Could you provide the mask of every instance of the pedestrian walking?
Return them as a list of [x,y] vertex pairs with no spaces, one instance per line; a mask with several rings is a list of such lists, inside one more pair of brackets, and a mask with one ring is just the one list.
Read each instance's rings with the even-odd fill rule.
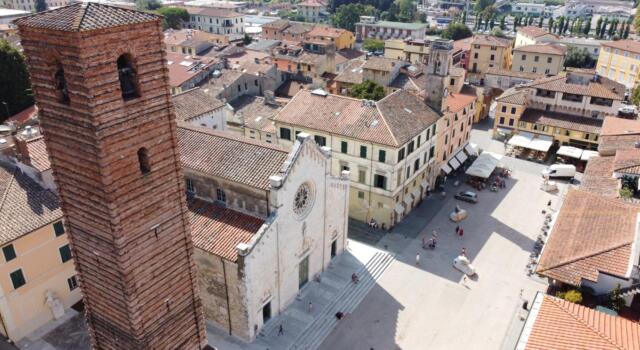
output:
[[438,237],[437,232],[435,229],[432,233],[432,238],[435,239]]
[[420,255],[419,251],[416,255],[416,266],[419,266],[420,264]]
[[461,251],[461,255],[466,257],[466,248],[463,247]]
[[465,275],[463,275],[462,284],[466,286],[467,284],[467,276]]
[[455,229],[455,233],[458,234],[459,234],[460,228],[461,227],[457,225]]
[[552,202],[550,199],[547,204],[548,207],[551,207],[552,203]]
[[278,333],[277,335],[279,336],[284,335],[283,326],[281,323],[279,326]]
[[464,234],[464,232],[463,228],[460,228],[458,232],[459,237],[462,239]]
[[312,302],[309,302],[308,305],[308,312],[311,313],[313,312],[314,306]]

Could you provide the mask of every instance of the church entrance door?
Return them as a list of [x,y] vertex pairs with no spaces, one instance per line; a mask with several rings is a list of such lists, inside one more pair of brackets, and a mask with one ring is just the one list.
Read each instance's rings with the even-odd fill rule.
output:
[[307,256],[300,262],[299,267],[299,289],[300,289],[308,282],[309,274],[309,257]]

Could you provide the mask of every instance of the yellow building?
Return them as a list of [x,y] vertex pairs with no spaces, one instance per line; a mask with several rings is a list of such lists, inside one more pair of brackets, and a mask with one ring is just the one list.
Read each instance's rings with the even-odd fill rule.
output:
[[518,28],[515,40],[515,47],[531,45],[550,42],[551,43],[559,41],[560,38],[556,35],[536,26],[527,26]]
[[436,122],[441,117],[417,97],[403,90],[399,90],[377,102],[367,101],[315,91],[301,90],[275,117],[278,141],[281,145],[292,146],[298,133],[303,132],[314,136],[315,142],[332,150],[332,174],[339,174],[344,170],[350,171],[350,217],[367,223],[372,219],[386,228],[392,227],[420,203],[435,180],[434,175],[437,171],[436,150]]
[[385,40],[385,57],[387,58],[401,60],[409,62],[413,64],[426,62],[425,59],[429,52],[429,45],[430,41],[419,39],[411,39],[399,40]]
[[353,49],[355,44],[355,37],[353,33],[348,30],[319,25],[305,35],[305,40],[314,41],[334,45],[336,50],[349,49]]
[[197,55],[214,46],[225,46],[229,44],[229,38],[225,35],[215,34],[193,29],[188,29],[176,30],[170,29],[164,32],[164,43],[166,51],[192,55]]
[[511,70],[515,72],[540,73],[547,75],[558,75],[563,69],[567,47],[559,44],[544,43],[530,45],[520,46],[513,49],[512,65]]
[[471,42],[471,46],[469,62],[467,68],[469,81],[473,83],[484,84],[484,74],[491,68],[500,68],[507,69],[511,66],[512,54],[512,41],[509,39],[486,35],[475,35]]
[[602,76],[623,84],[630,89],[636,86],[638,79],[640,63],[640,42],[633,40],[621,40],[603,43],[600,52],[596,68],[597,73]]
[[[2,256],[0,268],[0,312],[1,318],[0,333],[15,342],[21,339],[49,321],[62,316],[69,307],[81,300],[81,295],[64,226],[62,222],[62,215],[57,196],[50,190],[44,188],[27,174],[34,169],[1,163],[0,168],[0,244],[2,248]],[[47,160],[35,160],[41,163]]]

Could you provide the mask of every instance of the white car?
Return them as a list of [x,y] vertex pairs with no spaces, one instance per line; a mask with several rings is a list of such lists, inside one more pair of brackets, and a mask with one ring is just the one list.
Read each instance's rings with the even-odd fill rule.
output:
[[477,274],[475,268],[470,262],[466,256],[462,255],[461,255],[457,257],[456,257],[453,262],[453,266],[460,271],[469,276],[473,276]]

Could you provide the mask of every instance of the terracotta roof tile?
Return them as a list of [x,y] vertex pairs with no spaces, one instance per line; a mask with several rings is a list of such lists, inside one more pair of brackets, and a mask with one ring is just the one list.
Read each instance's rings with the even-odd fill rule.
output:
[[[175,52],[166,52],[167,63],[169,70],[169,82],[172,87],[178,87],[191,79],[201,73],[203,69],[210,69],[212,65],[218,61],[214,58],[205,56],[196,56],[183,54]],[[198,65],[199,69],[192,69]]]
[[173,96],[172,99],[175,109],[176,115],[176,119],[180,121],[188,121],[204,114],[209,113],[221,108],[225,105],[222,101],[209,95],[199,88],[196,88],[189,90]]
[[197,199],[190,199],[188,203],[190,224],[193,242],[195,247],[233,262],[237,261],[236,246],[241,243],[249,243],[256,232],[260,229],[264,222],[264,220],[230,209],[218,204],[211,203]]
[[614,159],[614,171],[618,173],[633,174],[638,175],[640,168],[640,148],[630,148],[628,149],[621,149],[617,150]]
[[38,110],[37,106],[33,105],[28,107],[20,112],[15,114],[6,120],[6,123],[13,124],[19,127],[31,120],[38,119]]
[[283,19],[279,19],[262,25],[262,28],[282,30],[289,26],[290,21]]
[[278,174],[288,155],[288,151],[282,147],[237,136],[200,127],[195,127],[180,123],[177,129],[181,160],[184,167],[246,185],[261,189],[269,189],[269,176]]
[[314,36],[328,37],[337,38],[344,34],[348,32],[347,30],[343,29],[326,26],[322,26],[318,25],[309,32],[307,34],[308,37],[316,37]]
[[362,67],[365,69],[384,71],[390,72],[397,68],[395,67],[404,66],[408,64],[404,61],[382,57],[372,57],[367,59]]
[[471,43],[473,45],[486,45],[504,47],[511,47],[512,43],[512,40],[507,38],[502,38],[490,35],[475,34]]
[[449,107],[449,112],[455,113],[460,111],[471,104],[472,104],[476,101],[477,97],[476,95],[465,94],[457,93],[450,93],[448,97],[446,98],[445,103],[445,108]]
[[527,325],[533,321],[531,331],[526,339],[526,350],[557,350],[580,349],[617,350],[640,350],[640,325],[632,321],[620,317],[609,315],[599,311],[561,299],[539,293],[536,297],[532,309],[537,310],[537,313],[530,313],[530,317],[536,317],[532,320],[527,320]]
[[604,121],[601,132],[601,136],[609,136],[632,135],[640,135],[640,121],[609,116],[604,119]]
[[62,213],[57,196],[52,191],[43,188],[26,174],[22,173],[20,169],[12,165],[0,163],[0,245],[3,245],[46,225],[62,219]]
[[51,166],[45,142],[42,136],[27,141],[27,147],[31,164],[35,168],[41,172],[51,169]]
[[184,7],[190,15],[198,15],[211,17],[228,18],[241,17],[244,15],[238,12],[228,9],[217,8],[211,7],[199,7],[186,6]]
[[499,102],[520,105],[525,105],[528,91],[524,89],[511,88],[504,91],[500,96],[496,98],[496,101]]
[[565,45],[550,43],[540,43],[542,44],[537,44],[521,46],[513,49],[514,55],[519,52],[534,53],[546,54],[559,55],[565,55],[567,51],[567,47]]
[[243,95],[234,100],[230,103],[235,112],[235,116],[239,117],[244,125],[248,128],[255,130],[259,130],[272,133],[277,132],[273,120],[274,116],[284,107],[278,103],[267,104],[264,97],[260,97],[248,95]]
[[589,192],[611,198],[617,198],[618,194],[619,180],[613,177],[614,165],[614,156],[599,156],[597,157],[591,157],[588,161],[581,182],[580,189]]
[[582,278],[596,282],[600,271],[615,276],[628,277],[628,269],[631,263],[631,247],[636,237],[638,215],[640,207],[615,199],[608,198],[581,190],[570,189],[567,194],[543,251],[537,269],[537,273],[574,285],[580,285]]
[[82,2],[19,18],[13,22],[19,26],[74,32],[95,30],[154,21],[160,21],[162,17],[151,13],[134,10],[92,2]]
[[635,53],[640,53],[640,41],[633,40],[629,39],[624,39],[626,40],[620,40],[607,42],[603,42],[600,46],[615,48],[613,49],[617,49],[629,51]]
[[512,77],[523,78],[533,80],[542,78],[546,75],[539,73],[525,72],[513,71],[497,67],[493,67],[488,69],[486,74]]
[[354,84],[358,84],[362,83],[363,79],[363,73],[362,68],[366,61],[361,59],[356,59],[351,62],[345,67],[341,73],[339,73],[335,79],[335,81],[346,83]]
[[605,77],[600,77],[598,82],[591,81],[587,84],[570,83],[567,76],[550,76],[552,77],[542,78],[537,80],[527,85],[527,86],[546,90],[567,93],[618,100],[622,100],[624,97],[625,89],[624,85],[615,82]]
[[558,37],[554,34],[550,33],[542,28],[541,28],[534,26],[526,26],[524,27],[518,28],[518,32],[522,33],[530,37],[535,38],[546,35],[551,35],[555,37]]
[[520,119],[522,121],[566,129],[579,131],[596,134],[599,133],[602,124],[602,120],[554,112],[545,111],[531,108],[527,108],[522,115]]

